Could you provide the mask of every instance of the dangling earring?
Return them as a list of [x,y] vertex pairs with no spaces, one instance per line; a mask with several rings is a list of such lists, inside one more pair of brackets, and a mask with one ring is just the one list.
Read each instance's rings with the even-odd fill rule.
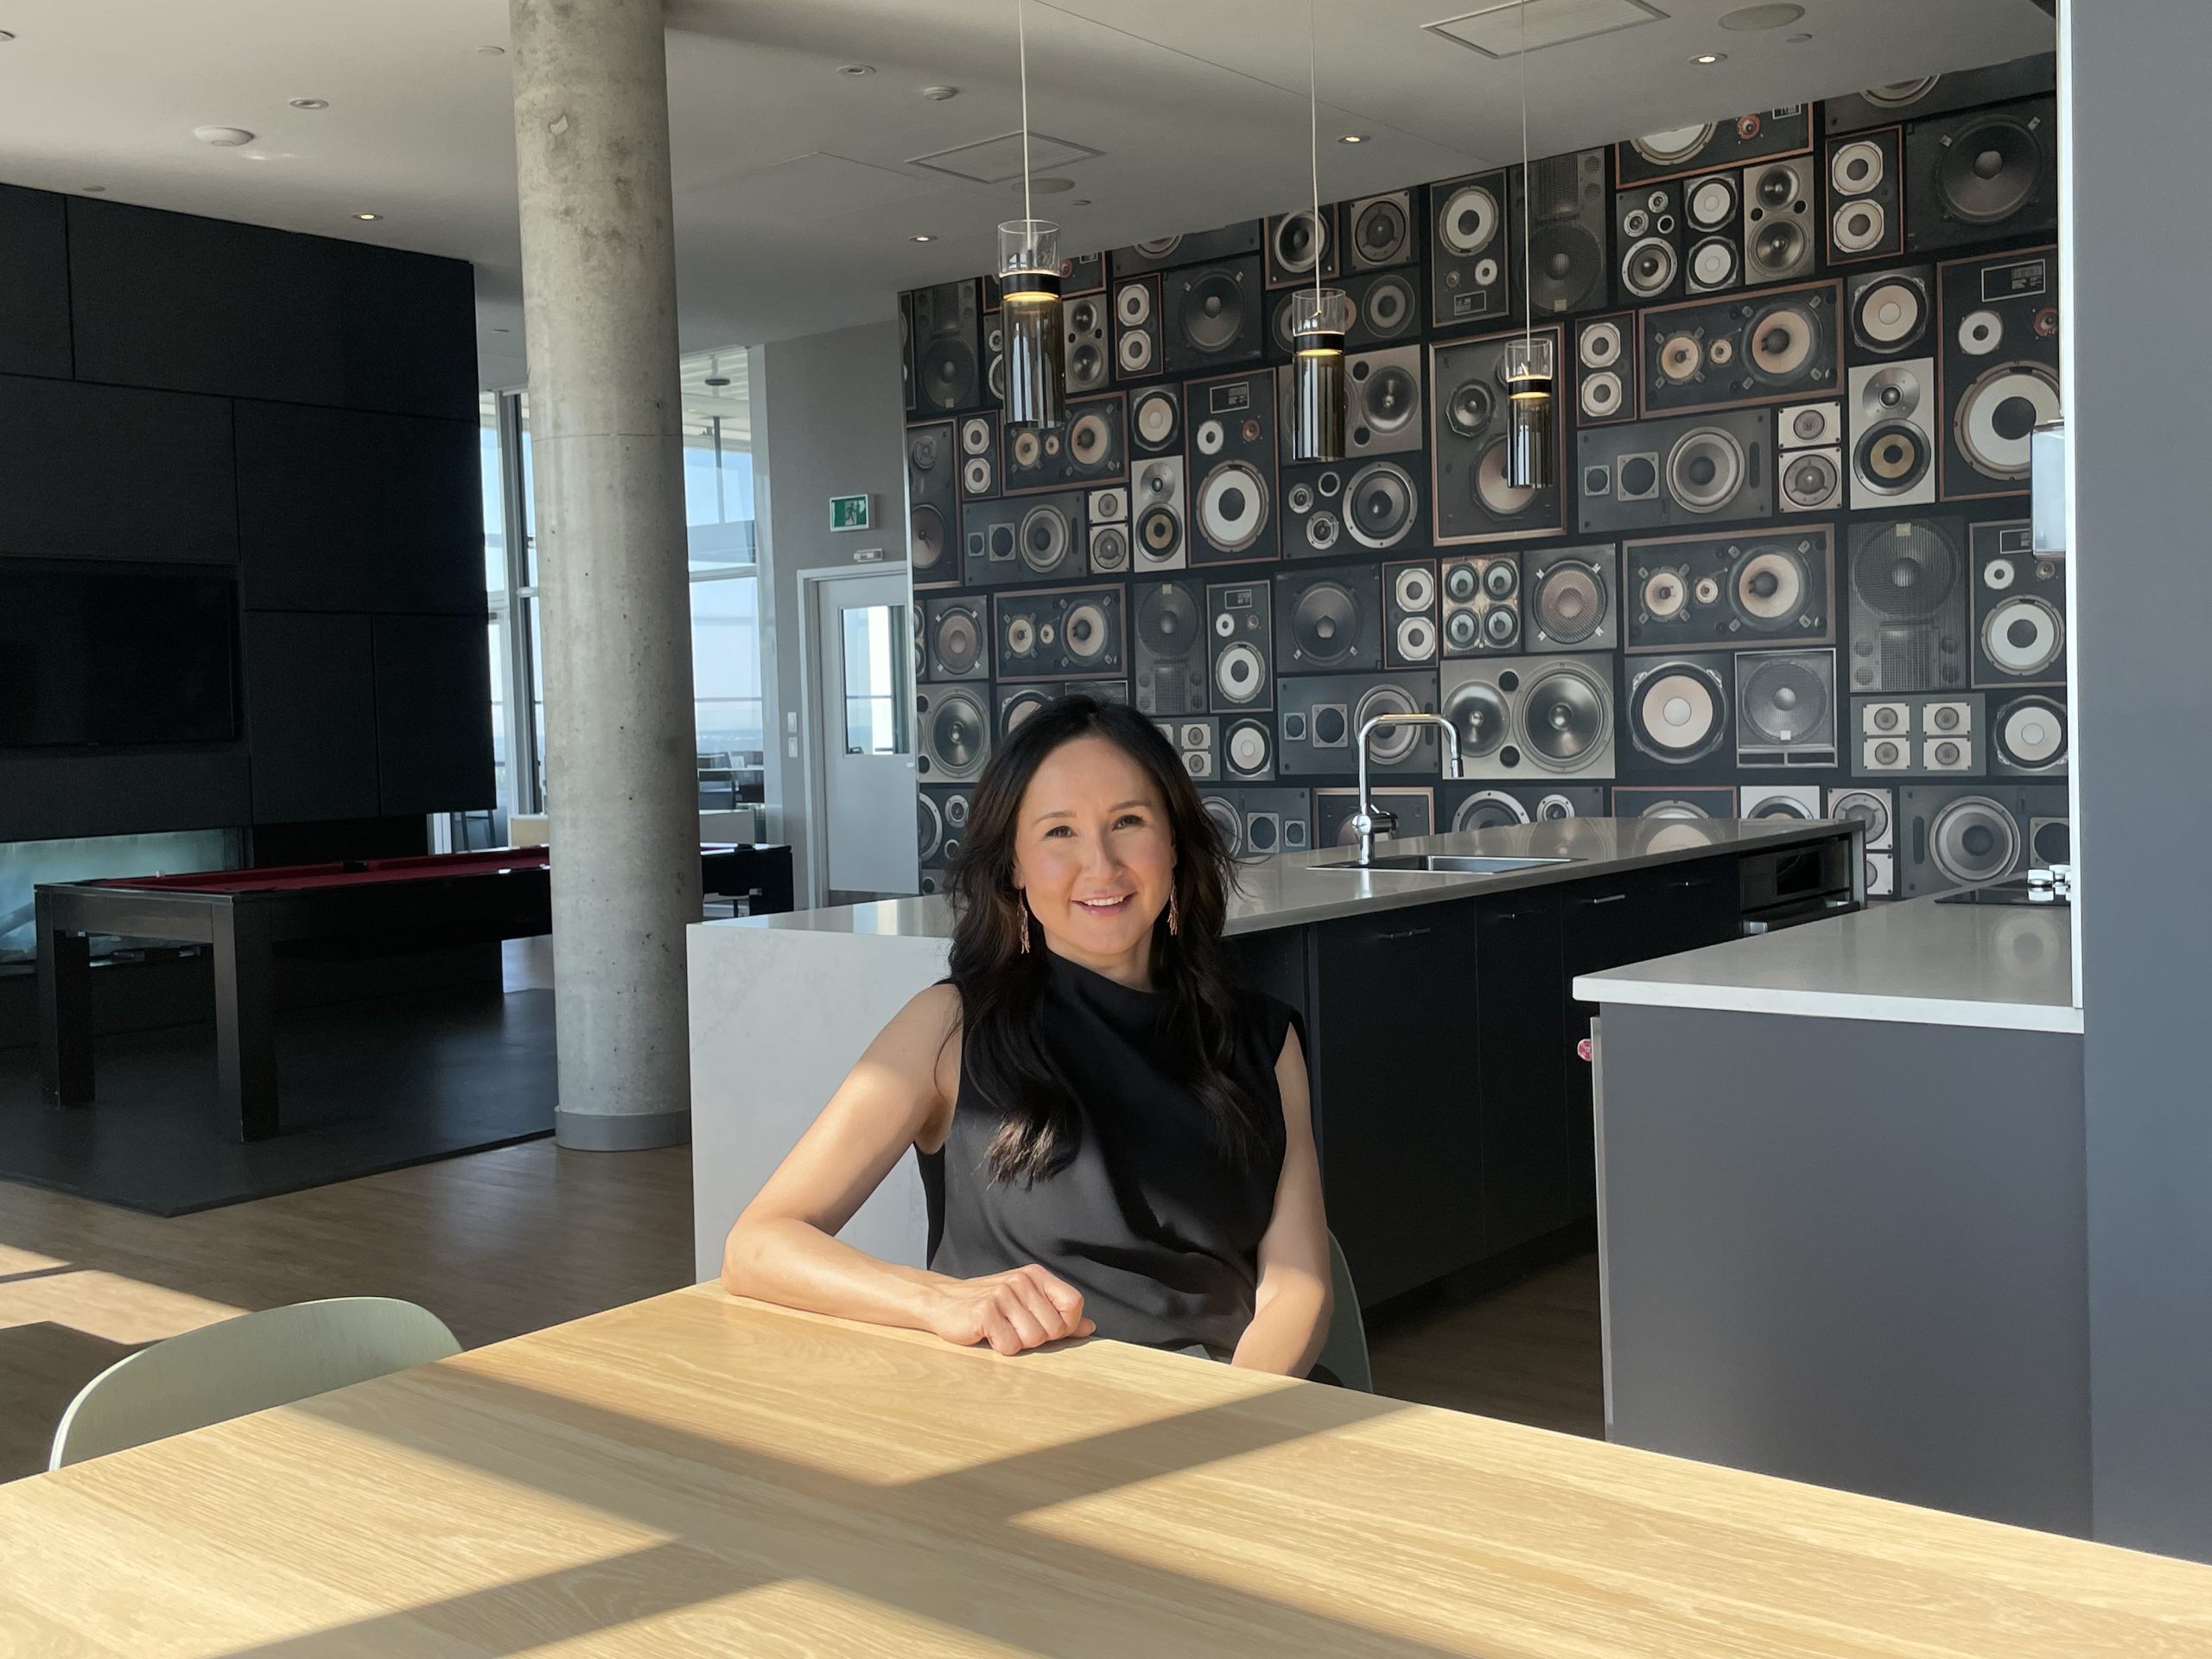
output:
[[1022,954],[1028,954],[1031,949],[1029,925],[1029,914],[1025,899],[1018,898],[1018,902],[1020,906],[1020,950]]
[[1167,909],[1167,925],[1171,937],[1179,933],[1179,923],[1176,893],[1172,889]]

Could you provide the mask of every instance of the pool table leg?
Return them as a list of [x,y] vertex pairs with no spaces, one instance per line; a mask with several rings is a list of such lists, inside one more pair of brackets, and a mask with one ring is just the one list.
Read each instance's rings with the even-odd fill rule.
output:
[[235,1115],[239,1140],[249,1141],[270,1137],[280,1132],[275,1045],[273,950],[268,931],[255,906],[232,903],[219,906],[214,912],[212,943],[217,1033],[219,1089],[226,1117]]
[[91,1027],[89,936],[54,925],[48,900],[41,894],[35,897],[38,963],[41,1081],[45,1096],[58,1106],[90,1104],[94,1096],[94,1067]]

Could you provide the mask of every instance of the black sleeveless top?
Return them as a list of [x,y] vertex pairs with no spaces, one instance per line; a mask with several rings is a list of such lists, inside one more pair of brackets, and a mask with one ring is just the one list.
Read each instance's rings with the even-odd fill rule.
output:
[[1127,987],[1046,951],[1046,1038],[1077,1099],[1076,1144],[1050,1174],[1031,1182],[992,1179],[986,1159],[1000,1116],[976,1090],[964,1064],[947,1140],[939,1153],[918,1154],[930,1211],[930,1268],[957,1278],[978,1277],[1035,1262],[1078,1289],[1101,1337],[1228,1359],[1255,1311],[1258,1244],[1270,1221],[1287,1141],[1274,1067],[1296,1015],[1285,1003],[1255,993],[1245,993],[1232,1075],[1261,1107],[1266,1137],[1246,1164],[1218,1148],[1207,1109],[1179,1076],[1166,1033],[1166,998]]

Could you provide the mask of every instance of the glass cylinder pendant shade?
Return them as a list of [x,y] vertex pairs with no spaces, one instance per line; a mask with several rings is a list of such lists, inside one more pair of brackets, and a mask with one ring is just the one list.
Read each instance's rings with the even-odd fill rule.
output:
[[997,276],[1001,288],[1005,367],[1004,424],[1009,428],[1055,429],[1065,424],[1065,344],[1062,313],[1058,226],[1049,221],[1022,219],[1000,225]]
[[1294,346],[1291,459],[1295,461],[1333,461],[1344,459],[1347,395],[1344,345],[1351,318],[1350,299],[1341,289],[1323,289],[1296,291],[1292,297],[1291,329]]
[[1509,485],[1515,489],[1544,489],[1553,486],[1555,407],[1554,378],[1548,362],[1525,361],[1510,371],[1506,379],[1509,409],[1507,467]]

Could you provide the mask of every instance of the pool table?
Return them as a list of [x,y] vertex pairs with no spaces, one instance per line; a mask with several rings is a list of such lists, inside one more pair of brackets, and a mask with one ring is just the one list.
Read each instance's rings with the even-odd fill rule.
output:
[[[39,970],[41,1082],[48,1098],[62,1106],[90,1103],[95,1092],[90,1003],[90,935],[101,934],[207,944],[213,958],[219,1082],[226,1116],[234,1115],[241,1140],[264,1139],[280,1132],[274,1020],[276,947],[308,941],[397,952],[543,935],[551,931],[550,856],[543,846],[327,863],[115,879],[38,886],[35,896]],[[789,911],[793,906],[790,849],[787,846],[711,844],[700,848],[702,889],[710,895],[746,898],[755,912]]]

